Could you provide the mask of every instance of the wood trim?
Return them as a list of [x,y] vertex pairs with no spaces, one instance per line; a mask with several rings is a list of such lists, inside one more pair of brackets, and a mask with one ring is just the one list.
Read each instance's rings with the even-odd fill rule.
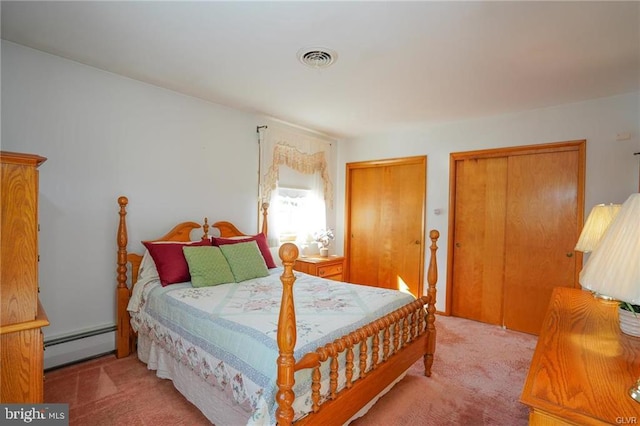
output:
[[404,164],[420,164],[426,161],[426,156],[423,155],[419,156],[401,157],[395,158],[374,160],[370,160],[357,162],[353,162],[347,163],[348,168],[367,168],[375,166],[384,166]]
[[456,160],[463,160],[479,158],[486,158],[501,157],[517,155],[538,154],[548,152],[572,151],[580,148],[580,145],[586,144],[586,140],[575,140],[569,141],[517,146],[470,151],[460,152],[455,152],[449,155]]
[[440,309],[442,313],[447,316],[451,315],[452,295],[452,288],[453,282],[452,278],[453,272],[453,268],[455,221],[456,191],[457,187],[456,182],[456,163],[460,159],[452,153],[450,156],[449,169],[449,204],[448,209],[449,213],[448,218],[448,230],[447,253],[447,279],[445,289],[445,295],[446,301],[444,309]]
[[[585,189],[586,175],[586,140],[576,141],[575,146],[577,147],[579,158],[578,170],[577,207],[577,219],[578,229],[581,231],[584,224]],[[575,266],[574,279],[577,287],[581,288],[579,281],[579,275],[583,266],[583,252],[574,250],[574,256],[576,257]],[[576,237],[576,244],[580,233],[578,231],[578,237]]]
[[[443,312],[446,316],[451,314],[453,275],[453,265],[455,230],[456,182],[456,162],[464,160],[486,158],[506,157],[516,155],[522,155],[569,151],[578,151],[579,155],[577,199],[577,221],[581,229],[584,222],[585,179],[586,169],[586,140],[573,140],[561,142],[538,144],[462,152],[455,152],[450,154],[449,177],[449,207],[447,253],[447,279],[445,288],[446,296],[446,305]],[[579,273],[582,268],[583,256],[582,252],[575,252],[576,259],[575,280],[578,283]]]
[[3,163],[23,165],[31,165],[37,167],[39,166],[47,160],[47,158],[34,154],[30,154],[20,153],[5,151],[0,151],[0,161]]
[[50,324],[48,317],[39,299],[38,300],[38,313],[36,317],[33,321],[27,321],[19,323],[11,324],[3,326],[0,326],[0,335],[44,327]]

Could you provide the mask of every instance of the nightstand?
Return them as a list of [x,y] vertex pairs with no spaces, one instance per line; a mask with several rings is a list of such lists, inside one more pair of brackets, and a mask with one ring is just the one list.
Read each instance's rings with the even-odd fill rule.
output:
[[345,259],[343,256],[337,256],[333,255],[327,257],[305,256],[298,258],[295,262],[293,269],[297,271],[320,277],[338,281],[343,281],[343,275]]

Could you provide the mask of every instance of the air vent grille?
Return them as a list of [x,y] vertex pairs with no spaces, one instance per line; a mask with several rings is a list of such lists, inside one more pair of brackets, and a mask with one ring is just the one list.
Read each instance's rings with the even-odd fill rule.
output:
[[301,49],[298,53],[298,57],[300,61],[305,65],[317,69],[329,67],[331,65],[335,62],[337,57],[336,53],[330,50],[316,47],[317,48],[309,48]]

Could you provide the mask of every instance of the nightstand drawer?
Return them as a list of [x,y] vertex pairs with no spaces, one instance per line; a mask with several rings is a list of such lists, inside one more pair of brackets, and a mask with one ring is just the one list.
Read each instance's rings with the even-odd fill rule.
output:
[[343,268],[343,267],[342,263],[339,264],[322,266],[318,268],[318,276],[321,277],[326,277],[335,275],[342,274]]
[[337,281],[342,281],[345,261],[343,256],[335,256],[321,257],[315,256],[301,257],[296,260],[293,269],[297,271],[320,277]]

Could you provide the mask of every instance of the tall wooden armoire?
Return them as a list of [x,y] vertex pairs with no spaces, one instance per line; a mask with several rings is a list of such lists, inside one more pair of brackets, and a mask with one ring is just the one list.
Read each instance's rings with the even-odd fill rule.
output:
[[38,272],[38,167],[47,159],[36,155],[0,151],[1,175],[1,196],[0,323],[0,403],[41,403],[43,399],[43,337],[41,328],[49,324],[46,314],[39,301]]

